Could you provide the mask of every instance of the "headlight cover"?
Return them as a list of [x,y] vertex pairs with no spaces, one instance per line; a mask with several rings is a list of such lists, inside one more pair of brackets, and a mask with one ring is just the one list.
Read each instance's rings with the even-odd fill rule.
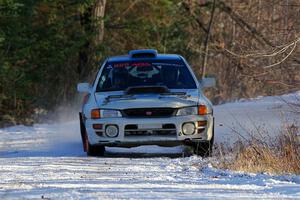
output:
[[188,107],[182,108],[178,110],[176,115],[178,116],[193,115],[197,115],[198,113],[198,109],[195,105],[195,107]]
[[116,110],[103,110],[99,111],[101,112],[101,118],[109,118],[122,117],[122,115],[120,111]]

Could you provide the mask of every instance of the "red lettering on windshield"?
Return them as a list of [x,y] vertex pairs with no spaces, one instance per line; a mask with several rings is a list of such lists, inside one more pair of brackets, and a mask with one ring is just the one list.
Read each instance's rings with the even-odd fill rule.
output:
[[130,63],[132,64],[128,63],[117,63],[113,64],[113,67],[117,68],[120,67],[126,67],[130,66],[137,67],[147,67],[152,66],[151,63],[142,62],[140,63]]
[[132,66],[138,67],[143,66],[151,66],[151,64],[149,63],[132,63]]
[[114,66],[114,67],[118,68],[116,67],[125,67],[129,66],[129,63],[115,63]]

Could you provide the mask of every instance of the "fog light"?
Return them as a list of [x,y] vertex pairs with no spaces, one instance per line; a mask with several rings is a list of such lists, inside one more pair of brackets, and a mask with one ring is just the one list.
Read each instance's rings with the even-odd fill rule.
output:
[[195,128],[196,130],[194,123],[190,122],[188,123],[184,123],[182,127],[183,134],[187,135],[191,135],[195,133]]
[[105,134],[109,137],[117,137],[118,135],[118,127],[115,125],[107,125],[105,129]]

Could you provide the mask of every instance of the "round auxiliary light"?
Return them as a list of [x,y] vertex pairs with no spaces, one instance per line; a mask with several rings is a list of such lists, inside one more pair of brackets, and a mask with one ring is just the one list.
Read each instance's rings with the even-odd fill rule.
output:
[[105,134],[109,137],[117,137],[118,135],[118,127],[115,125],[109,125],[107,126],[106,126],[105,130]]
[[190,122],[186,123],[184,123],[182,127],[183,134],[187,135],[191,135],[195,133],[195,131],[196,127],[195,127],[194,123]]

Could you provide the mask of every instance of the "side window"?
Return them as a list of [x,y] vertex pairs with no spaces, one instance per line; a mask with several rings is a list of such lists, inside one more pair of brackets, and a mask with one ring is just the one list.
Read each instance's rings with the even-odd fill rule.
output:
[[101,76],[99,82],[99,87],[102,88],[104,84],[107,80],[107,76]]
[[111,68],[107,67],[106,66],[103,70],[98,82],[97,89],[97,91],[99,91],[104,88],[110,88],[112,87],[111,72]]

